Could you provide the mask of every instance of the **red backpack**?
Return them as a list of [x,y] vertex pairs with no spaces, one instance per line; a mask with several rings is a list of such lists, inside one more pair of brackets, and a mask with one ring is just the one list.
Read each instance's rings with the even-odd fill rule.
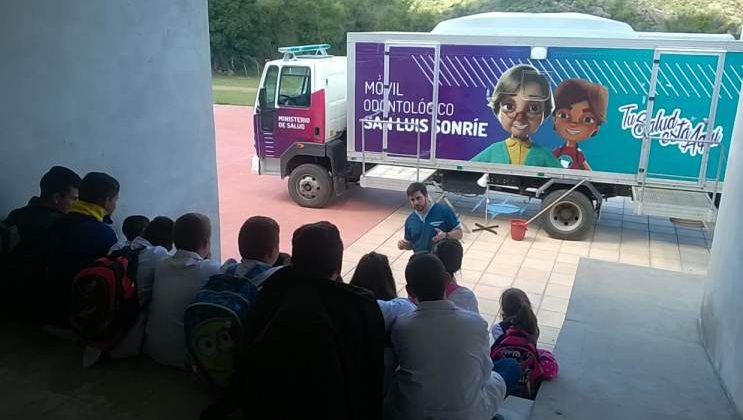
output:
[[98,348],[104,351],[112,349],[125,335],[136,321],[140,310],[135,281],[137,271],[139,254],[143,248],[134,249],[126,248],[100,258],[80,271],[73,280],[70,310],[70,320],[73,328],[78,335],[89,346]]
[[544,377],[544,371],[540,362],[539,353],[535,345],[531,341],[527,332],[519,328],[506,326],[505,332],[498,338],[491,348],[491,359],[495,361],[506,358],[510,358],[516,360],[519,364],[523,372],[518,392],[516,396],[529,399],[534,399],[536,395],[539,385]]

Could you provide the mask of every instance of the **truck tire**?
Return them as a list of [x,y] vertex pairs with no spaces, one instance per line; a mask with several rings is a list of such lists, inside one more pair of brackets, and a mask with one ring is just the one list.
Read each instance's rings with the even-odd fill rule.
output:
[[[550,237],[565,240],[582,240],[590,230],[595,218],[593,204],[586,195],[579,191],[573,191],[553,207],[542,215],[543,227]],[[542,210],[551,204],[567,191],[566,188],[549,193],[542,201]]]
[[291,173],[288,183],[288,190],[291,197],[296,203],[303,207],[316,208],[321,208],[325,206],[333,196],[333,181],[329,172],[325,167],[315,164],[303,164],[296,167]]

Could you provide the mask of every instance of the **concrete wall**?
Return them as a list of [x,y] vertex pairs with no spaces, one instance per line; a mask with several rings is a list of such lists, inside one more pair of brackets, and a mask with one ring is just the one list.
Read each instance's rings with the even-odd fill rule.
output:
[[726,179],[711,253],[711,257],[701,315],[702,336],[709,355],[737,409],[743,416],[743,313],[741,304],[743,300],[743,116],[743,94],[738,105],[739,111],[733,132],[732,146],[727,167]]
[[118,210],[114,216],[117,229],[125,216],[133,214],[177,216],[188,211],[200,211],[210,216],[214,229],[214,252],[218,256],[218,202],[206,0],[130,0],[124,1],[58,0],[4,0],[0,9],[0,218],[13,208],[23,205],[32,194],[38,194],[38,182],[42,174],[53,164],[66,165],[81,174],[91,171],[105,171],[116,177],[122,185]]

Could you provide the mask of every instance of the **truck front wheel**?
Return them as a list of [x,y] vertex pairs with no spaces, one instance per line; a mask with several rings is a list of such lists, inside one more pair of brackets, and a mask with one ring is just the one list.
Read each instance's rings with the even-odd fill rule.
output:
[[288,183],[288,190],[291,197],[296,203],[303,207],[317,208],[321,208],[325,206],[333,196],[333,184],[331,176],[327,169],[322,166],[315,164],[303,164],[296,167],[291,173]]
[[[568,195],[561,199],[542,216],[545,231],[553,238],[565,240],[578,240],[583,239],[590,230],[594,222],[594,210],[592,202],[582,193],[578,191],[573,191]],[[542,201],[542,210],[555,202],[558,198],[564,194],[567,190],[557,190],[548,194]]]

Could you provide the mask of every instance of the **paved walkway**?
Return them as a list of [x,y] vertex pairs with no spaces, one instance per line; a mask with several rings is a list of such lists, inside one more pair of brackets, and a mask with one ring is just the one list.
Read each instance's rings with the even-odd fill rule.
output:
[[[563,241],[550,238],[538,225],[531,225],[524,240],[517,243],[510,238],[509,218],[497,217],[498,235],[487,232],[465,233],[464,240],[465,254],[459,282],[473,289],[478,298],[481,313],[491,324],[497,317],[500,293],[508,287],[517,287],[526,291],[538,316],[541,331],[540,346],[551,350],[562,326],[580,257],[699,274],[706,274],[711,242],[709,231],[676,227],[666,219],[635,216],[629,200],[616,198],[605,203],[601,220],[584,241]],[[396,243],[402,236],[403,223],[411,209],[404,205],[348,247],[344,255],[344,278],[350,278],[360,257],[372,250],[386,254],[390,259],[400,294],[404,294],[404,269],[411,252],[397,250]],[[473,228],[475,221],[483,222],[483,214],[470,212],[479,198],[450,195],[449,199],[461,214],[461,220]],[[497,194],[492,197],[494,202],[505,200],[527,207],[525,217],[538,212],[539,201]]]

